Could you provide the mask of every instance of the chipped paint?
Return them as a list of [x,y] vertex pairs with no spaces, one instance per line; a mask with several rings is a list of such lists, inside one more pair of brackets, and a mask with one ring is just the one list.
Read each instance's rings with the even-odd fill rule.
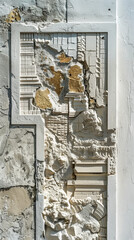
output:
[[50,101],[49,96],[50,92],[49,89],[41,90],[40,89],[36,91],[35,101],[35,105],[41,109],[45,109],[52,108],[52,105]]
[[11,23],[16,21],[20,21],[21,19],[21,18],[18,8],[16,8],[12,10],[9,14],[6,20],[7,23]]
[[59,59],[60,63],[70,63],[72,59],[72,57],[68,57],[63,51],[60,55],[59,54],[57,58]]
[[91,97],[89,101],[90,103],[90,108],[94,108],[96,105],[96,100],[92,98]]
[[79,92],[83,92],[84,91],[84,87],[81,81],[81,79],[79,75],[82,73],[82,70],[79,65],[73,65],[73,67],[72,65],[68,71],[69,77],[69,91],[72,92],[77,92],[75,93]]
[[59,71],[55,71],[53,66],[50,66],[50,70],[53,75],[53,77],[51,78],[46,78],[46,79],[49,83],[51,85],[55,87],[55,90],[58,95],[59,96],[63,88],[63,87],[60,86],[61,82],[64,78],[64,76],[61,71],[57,70]]

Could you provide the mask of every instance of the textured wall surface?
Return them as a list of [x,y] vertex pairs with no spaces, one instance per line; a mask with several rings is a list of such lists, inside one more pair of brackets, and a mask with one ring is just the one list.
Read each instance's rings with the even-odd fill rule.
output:
[[134,2],[131,0],[127,1],[123,0],[119,0],[118,3],[118,66],[118,178],[117,185],[118,189],[117,193],[118,205],[118,210],[117,214],[118,222],[118,232],[117,239],[127,239],[131,240],[134,239],[134,208],[133,204],[134,200],[134,147],[134,30],[132,26],[134,21]]
[[14,0],[1,0],[0,3],[0,214],[0,240],[29,240],[34,239],[34,227],[35,187],[35,134],[34,128],[21,126],[12,126],[10,122],[11,103],[10,98],[11,94],[10,81],[11,74],[10,69],[10,23],[15,21],[24,22],[28,21],[39,22],[74,22],[111,22],[117,20],[117,43],[118,47],[117,52],[117,68],[118,72],[117,76],[118,86],[118,109],[117,113],[118,121],[118,156],[117,201],[118,205],[117,214],[117,240],[133,240],[134,230],[134,209],[133,205],[134,199],[134,166],[133,162],[134,152],[134,134],[133,119],[134,85],[133,81],[134,75],[133,63],[134,53],[134,35],[133,30],[134,14],[134,4],[132,0],[101,0],[96,5],[96,1],[90,0],[67,0],[26,0],[22,1]]

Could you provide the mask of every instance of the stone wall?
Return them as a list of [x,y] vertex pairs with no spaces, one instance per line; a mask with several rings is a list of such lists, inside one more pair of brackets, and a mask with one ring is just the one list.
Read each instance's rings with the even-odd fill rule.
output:
[[133,181],[134,169],[133,159],[134,153],[133,146],[134,142],[133,135],[133,103],[134,99],[133,80],[133,50],[134,46],[133,33],[133,24],[134,19],[133,15],[134,9],[134,5],[132,0],[101,0],[97,2],[93,0],[40,0],[24,0],[23,2],[15,0],[1,0],[0,3],[0,98],[1,96],[0,105],[0,172],[0,210],[1,214],[0,219],[0,240],[13,240],[17,239],[22,240],[28,240],[35,239],[35,228],[34,224],[35,214],[35,148],[35,131],[34,127],[25,126],[11,126],[11,64],[10,60],[11,54],[11,43],[10,24],[13,22],[26,22],[28,21],[35,22],[114,22],[117,20],[117,43],[118,47],[117,52],[118,99],[118,110],[117,114],[118,120],[118,145],[117,198],[118,207],[117,212],[117,240],[133,240],[134,231],[133,227],[134,223],[133,219],[134,211],[133,205],[134,199]]

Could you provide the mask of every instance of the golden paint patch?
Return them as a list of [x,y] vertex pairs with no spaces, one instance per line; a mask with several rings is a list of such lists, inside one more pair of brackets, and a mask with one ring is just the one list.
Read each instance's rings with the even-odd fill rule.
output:
[[63,87],[60,86],[62,78],[63,79],[64,79],[64,75],[60,72],[62,71],[57,70],[59,71],[55,71],[53,66],[50,66],[50,70],[51,72],[54,76],[51,78],[46,78],[46,79],[49,83],[51,85],[55,87],[55,90],[58,95],[60,95],[61,91],[62,91]]
[[69,91],[72,92],[77,92],[75,93],[79,92],[83,92],[84,90],[84,86],[83,86],[80,78],[79,75],[80,73],[81,75],[82,71],[80,67],[81,66],[75,65],[73,65],[73,67],[72,65],[68,71],[69,75]]
[[12,10],[9,14],[6,20],[7,23],[11,23],[16,21],[20,21],[21,19],[20,14],[18,8],[16,8]]
[[53,108],[52,107],[52,105],[50,101],[49,96],[50,92],[49,89],[46,89],[43,91],[39,89],[39,90],[36,91],[35,101],[35,105],[41,109]]
[[90,97],[89,103],[90,101],[90,107],[93,107],[91,108],[95,107],[96,103],[95,99],[91,98]]
[[66,56],[64,52],[63,52],[57,57],[60,61],[60,63],[71,63],[69,62],[73,59],[70,57]]

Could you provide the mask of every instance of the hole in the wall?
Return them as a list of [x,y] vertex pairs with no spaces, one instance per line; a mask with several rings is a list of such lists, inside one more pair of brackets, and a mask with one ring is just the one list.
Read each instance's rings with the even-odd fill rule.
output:
[[109,11],[111,11],[110,7],[108,10]]

